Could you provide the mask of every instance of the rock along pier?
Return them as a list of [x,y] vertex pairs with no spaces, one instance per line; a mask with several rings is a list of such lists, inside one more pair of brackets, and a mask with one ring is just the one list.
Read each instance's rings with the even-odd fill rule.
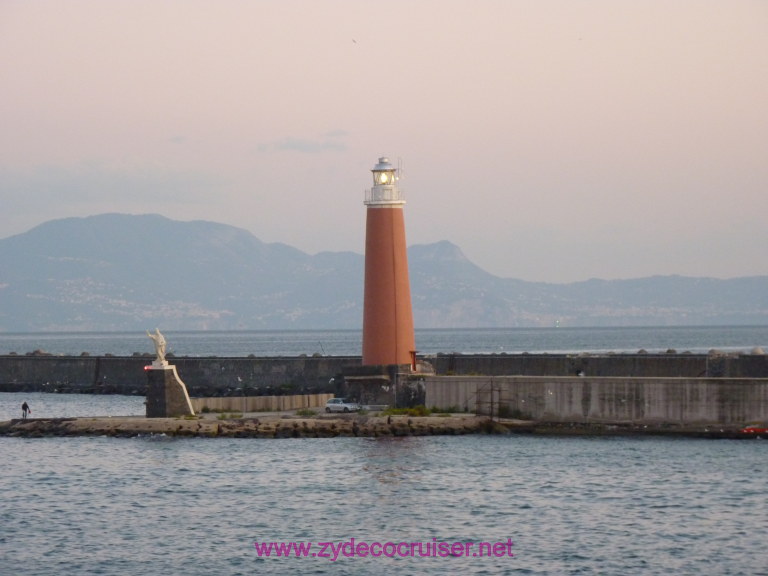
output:
[[134,437],[148,436],[232,438],[302,438],[366,437],[375,438],[478,434],[514,434],[560,436],[657,436],[743,439],[757,437],[753,434],[744,434],[738,427],[720,428],[668,425],[648,426],[623,423],[571,423],[490,418],[471,414],[415,416],[326,415],[311,418],[275,413],[232,418],[210,415],[173,418],[115,417],[51,418],[16,419],[0,423],[0,437],[73,437],[77,436]]

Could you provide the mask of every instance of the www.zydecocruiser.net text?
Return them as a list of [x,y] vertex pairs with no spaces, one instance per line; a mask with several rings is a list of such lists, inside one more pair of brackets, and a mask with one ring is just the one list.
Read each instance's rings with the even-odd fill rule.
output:
[[334,542],[311,542],[307,541],[287,542],[254,542],[258,557],[315,557],[326,558],[331,561],[335,561],[342,557],[350,558],[359,557],[434,557],[460,557],[487,558],[514,557],[512,550],[513,544],[512,540],[493,542],[479,542],[439,541],[435,538],[426,542],[376,542],[359,541],[352,537],[348,541]]

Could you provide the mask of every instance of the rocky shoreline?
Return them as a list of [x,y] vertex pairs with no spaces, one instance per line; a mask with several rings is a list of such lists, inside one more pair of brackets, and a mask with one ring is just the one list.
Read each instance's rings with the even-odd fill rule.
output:
[[756,437],[738,430],[704,426],[688,427],[671,424],[650,426],[627,423],[582,423],[546,422],[515,420],[490,420],[487,416],[459,415],[412,417],[408,416],[324,415],[309,418],[289,415],[271,415],[224,418],[212,416],[173,418],[119,417],[42,418],[16,419],[0,423],[0,436],[29,438],[87,436],[130,437],[157,435],[177,437],[280,438],[385,437],[480,434],[516,434],[562,436],[656,436],[741,439]]
[[268,415],[252,417],[219,417],[207,415],[200,417],[156,418],[134,417],[106,417],[17,419],[0,423],[0,436],[42,437],[49,436],[100,436],[131,437],[140,435],[163,434],[170,436],[192,437],[279,438],[412,436],[468,434],[483,433],[489,426],[488,418],[471,415],[442,417],[419,417],[344,415],[305,417],[282,415]]

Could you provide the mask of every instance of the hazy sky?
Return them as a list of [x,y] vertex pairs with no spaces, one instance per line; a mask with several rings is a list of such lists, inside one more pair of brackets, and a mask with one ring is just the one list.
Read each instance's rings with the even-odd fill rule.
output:
[[408,245],[450,240],[477,264],[495,275],[548,282],[641,277],[658,274],[723,277],[768,274],[768,2],[764,0],[509,0],[435,1],[223,0],[0,0],[0,238],[17,234],[50,219],[107,212],[158,213],[179,220],[211,220],[245,228],[265,242],[284,242],[307,252],[364,250],[365,219],[364,190],[372,185],[370,170],[382,154],[402,159]]

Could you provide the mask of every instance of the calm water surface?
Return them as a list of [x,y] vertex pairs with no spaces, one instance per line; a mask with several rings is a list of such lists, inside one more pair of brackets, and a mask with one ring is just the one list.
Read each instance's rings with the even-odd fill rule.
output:
[[[420,354],[454,353],[493,353],[636,352],[641,349],[651,352],[665,352],[671,348],[680,352],[706,352],[712,349],[747,352],[756,347],[768,348],[768,326],[706,326],[700,327],[537,328],[416,330],[416,343]],[[162,330],[168,342],[168,351],[179,356],[291,356],[318,354],[339,356],[361,356],[361,334],[360,330],[260,331],[226,332],[178,332]],[[41,350],[54,354],[78,355],[84,352],[93,355],[112,354],[122,356],[155,352],[146,333],[111,333],[0,333],[0,354],[15,353],[21,354]]]
[[[768,476],[768,441],[733,441],[508,437],[477,436],[391,439],[169,439],[161,436],[132,438],[0,439],[6,465],[0,479],[0,564],[4,573],[117,575],[132,574],[493,574],[656,574],[661,575],[768,574],[764,553],[768,521],[764,479]],[[253,542],[346,542],[353,538],[358,542],[494,542],[512,539],[515,557],[378,558],[258,557]]]
[[113,416],[142,416],[146,414],[145,401],[145,396],[107,395],[33,393],[28,392],[18,393],[5,393],[0,393],[0,422],[22,417],[21,406],[26,401],[32,410],[31,417],[58,418]]

